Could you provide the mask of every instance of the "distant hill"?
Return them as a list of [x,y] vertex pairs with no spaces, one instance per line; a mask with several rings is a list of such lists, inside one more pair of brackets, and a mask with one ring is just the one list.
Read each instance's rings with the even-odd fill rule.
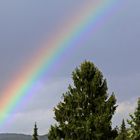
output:
[[[32,140],[32,136],[28,135],[20,134],[0,134],[0,140]],[[45,135],[43,136],[39,136],[39,140],[48,140],[47,136]]]

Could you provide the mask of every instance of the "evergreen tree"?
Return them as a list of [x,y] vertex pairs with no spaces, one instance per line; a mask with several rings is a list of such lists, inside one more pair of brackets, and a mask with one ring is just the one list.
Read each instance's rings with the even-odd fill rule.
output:
[[38,135],[37,131],[38,129],[36,123],[35,123],[33,137],[32,135],[32,140],[38,140]]
[[140,140],[140,98],[138,98],[137,107],[133,115],[131,114],[130,113],[130,118],[132,119],[128,120],[128,124],[130,125],[130,129],[131,139],[134,140]]
[[112,130],[111,124],[111,120],[116,108],[115,103],[117,102],[113,93],[109,98],[107,91],[107,84],[105,79],[104,79],[102,74],[95,65],[91,62],[89,62],[85,61],[85,62],[81,64],[80,68],[76,68],[72,75],[74,85],[68,87],[68,91],[64,94],[63,95],[63,101],[60,102],[54,110],[55,112],[55,120],[59,123],[55,124],[57,125],[51,126],[48,136],[49,140],[113,140],[116,135],[116,130]]
[[120,128],[120,131],[118,137],[114,140],[128,140],[129,139],[128,134],[125,123],[124,119],[123,118],[122,124]]

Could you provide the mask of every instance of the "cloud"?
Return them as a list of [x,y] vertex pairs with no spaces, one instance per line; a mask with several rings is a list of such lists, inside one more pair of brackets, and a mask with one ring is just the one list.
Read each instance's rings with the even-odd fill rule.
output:
[[[61,100],[62,96],[62,94],[66,92],[67,90],[68,85],[72,82],[71,81],[69,78],[58,78],[54,79],[46,80],[37,81],[39,82],[35,85],[38,86],[37,91],[34,91],[34,94],[31,93],[32,95],[30,99],[29,98],[28,102],[23,102],[23,109],[22,106],[21,105],[17,111],[18,112],[28,112],[39,109],[53,109],[54,105],[55,107],[57,103]],[[20,109],[22,108],[22,110]]]
[[135,97],[127,101],[123,101],[118,103],[118,108],[117,106],[116,112],[113,118],[113,126],[116,126],[117,124],[117,126],[121,124],[122,123],[122,119],[126,119],[125,120],[129,119],[129,114],[133,114],[134,111],[137,105],[137,97]]
[[32,134],[33,129],[35,121],[38,123],[39,130],[39,134],[45,134],[47,133],[50,126],[52,124],[55,122],[53,118],[54,116],[53,108],[60,102],[61,98],[63,93],[66,92],[67,88],[70,83],[70,79],[68,78],[60,78],[56,79],[52,79],[47,81],[40,81],[39,80],[38,85],[40,89],[34,96],[32,96],[31,100],[29,100],[20,105],[14,113],[9,115],[8,119],[4,127],[2,128],[0,128],[1,133],[19,133]]
[[[118,114],[125,115],[123,114],[128,114],[133,112],[136,106],[136,103],[133,99],[133,103],[132,101],[127,101],[119,103],[119,105],[116,112]],[[129,112],[128,113],[128,111],[129,111]]]
[[54,123],[54,118],[53,120],[54,114],[54,113],[52,109],[47,109],[43,110],[39,109],[41,110],[34,110],[29,112],[17,113],[12,116],[12,121],[14,122],[10,122],[7,127],[7,128],[2,129],[1,132],[2,134],[2,132],[7,133],[5,132],[9,133],[7,132],[16,133],[22,133],[24,132],[26,134],[30,134],[30,136],[33,132],[34,124],[36,121],[39,129],[38,131],[39,135],[47,134],[48,130],[50,126],[50,125]]
[[[139,38],[140,30],[139,26],[140,22],[139,5],[140,1],[136,0],[135,2],[128,0],[127,5],[126,2],[122,9],[107,21],[105,21],[103,28],[89,37],[87,36],[87,42],[83,43],[79,46],[75,46],[71,51],[66,51],[64,55],[60,59],[57,65],[54,69],[55,72],[51,76],[52,80],[42,80],[37,83],[39,88],[29,102],[23,103],[23,107],[19,106],[12,117],[18,118],[8,127],[2,129],[1,132],[20,132],[31,133],[31,131],[35,121],[39,120],[40,133],[45,133],[49,127],[49,123],[52,122],[52,109],[61,99],[62,94],[67,90],[67,86],[72,82],[67,78],[61,78],[64,77],[69,77],[73,69],[86,59],[94,61],[101,69],[108,79],[110,91],[115,91],[119,103],[114,120],[114,124],[119,124],[123,118],[127,118],[129,113],[135,109],[136,98],[139,94],[140,73],[139,72],[140,68],[139,61],[140,39]],[[47,1],[37,1],[30,2],[27,0],[20,2],[18,0],[14,0],[14,2],[0,1],[0,16],[1,20],[0,25],[0,39],[1,37],[0,46],[0,77],[1,75],[0,84],[0,90],[14,77],[19,72],[21,67],[26,66],[26,63],[29,61],[30,57],[35,58],[32,52],[39,48],[38,43],[43,39],[47,40],[51,34],[53,35],[57,28],[62,26],[67,19],[72,19],[80,6],[86,2],[84,0],[78,1],[70,0],[72,1],[67,1],[63,0],[58,2],[49,0]]]

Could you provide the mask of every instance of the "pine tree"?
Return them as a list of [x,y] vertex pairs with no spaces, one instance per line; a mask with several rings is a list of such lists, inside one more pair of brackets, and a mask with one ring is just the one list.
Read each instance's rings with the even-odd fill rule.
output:
[[32,140],[38,140],[38,135],[37,130],[38,132],[37,124],[35,123],[33,137],[32,135]]
[[130,118],[132,119],[128,120],[128,124],[130,125],[130,129],[131,139],[134,140],[140,140],[140,98],[138,98],[137,107],[133,115],[131,114],[130,113]]
[[120,128],[120,131],[118,137],[114,140],[128,140],[129,139],[128,134],[125,123],[124,119],[123,118],[122,124]]
[[49,140],[113,140],[116,135],[116,130],[112,130],[111,124],[111,120],[116,108],[115,103],[116,105],[116,100],[114,94],[112,94],[109,98],[107,91],[107,84],[105,79],[104,79],[102,74],[98,69],[92,62],[85,61],[85,62],[81,64],[80,68],[76,68],[72,75],[74,86],[69,85],[68,90],[64,95],[63,93],[63,101],[60,102],[54,110],[55,112],[55,120],[57,121],[57,125],[51,126],[48,136]]

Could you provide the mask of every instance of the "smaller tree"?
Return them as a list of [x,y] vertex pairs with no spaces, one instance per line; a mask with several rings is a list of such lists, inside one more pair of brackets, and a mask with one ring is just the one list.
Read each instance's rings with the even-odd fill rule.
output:
[[35,123],[33,137],[32,135],[32,140],[38,140],[38,134],[37,130],[38,132],[37,124]]
[[129,138],[128,139],[128,134],[125,123],[124,119],[123,119],[119,132],[119,134],[117,138],[114,140],[128,140]]
[[137,107],[133,115],[131,114],[130,113],[130,118],[132,119],[128,120],[128,124],[130,125],[130,133],[131,135],[130,136],[132,140],[140,140],[140,98],[138,98]]

